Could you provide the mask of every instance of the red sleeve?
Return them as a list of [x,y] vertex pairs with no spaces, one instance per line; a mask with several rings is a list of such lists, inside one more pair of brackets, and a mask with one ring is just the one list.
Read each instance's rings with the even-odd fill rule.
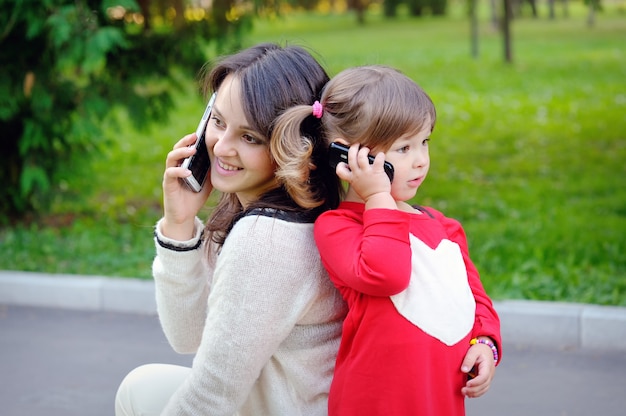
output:
[[458,244],[461,249],[468,276],[468,281],[476,302],[475,322],[472,332],[472,337],[486,336],[492,339],[496,344],[500,358],[498,364],[502,356],[500,322],[498,315],[494,308],[491,300],[484,289],[478,272],[474,264],[470,258],[466,235],[460,223],[454,219],[448,218],[436,210],[432,210],[443,225],[450,240]]
[[323,262],[337,288],[348,287],[364,294],[374,296],[390,296],[401,292],[409,285],[411,274],[411,251],[409,239],[409,221],[406,213],[397,210],[373,209],[363,212],[362,204],[358,204],[361,210],[341,209],[326,212],[319,217],[315,224],[315,238]]

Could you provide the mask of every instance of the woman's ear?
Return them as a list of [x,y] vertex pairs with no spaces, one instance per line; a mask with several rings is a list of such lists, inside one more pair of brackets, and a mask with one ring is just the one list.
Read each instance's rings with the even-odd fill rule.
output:
[[349,142],[342,138],[338,137],[333,140],[333,142],[337,142],[343,144],[347,146],[350,146],[350,144]]

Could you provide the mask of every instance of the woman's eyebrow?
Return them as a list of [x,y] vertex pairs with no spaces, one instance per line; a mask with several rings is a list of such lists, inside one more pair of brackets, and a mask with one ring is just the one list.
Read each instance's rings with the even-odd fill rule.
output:
[[[240,130],[241,130],[249,132],[253,132],[260,135],[261,133],[256,131],[253,127],[243,124],[244,125],[239,125],[236,127]],[[220,118],[222,122],[226,122],[229,120],[225,120],[223,115],[222,114],[216,106],[213,106],[211,114],[211,116],[215,115],[219,117]]]
[[222,116],[220,111],[219,110],[216,105],[214,105],[211,110],[211,112],[210,116],[217,115],[221,117]]

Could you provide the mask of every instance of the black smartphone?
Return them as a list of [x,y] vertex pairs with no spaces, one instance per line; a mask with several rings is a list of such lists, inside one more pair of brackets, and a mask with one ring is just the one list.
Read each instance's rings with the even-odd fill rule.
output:
[[[336,169],[337,164],[341,162],[348,163],[348,153],[349,147],[341,143],[334,142],[330,144],[329,151],[329,163],[332,168]],[[394,173],[394,169],[392,164],[386,161],[384,163],[384,169],[391,182],[393,181]],[[370,164],[373,164],[375,157],[370,154],[368,158]]]
[[185,158],[181,166],[188,169],[193,173],[190,176],[183,179],[186,184],[195,192],[200,192],[203,186],[210,167],[210,161],[205,142],[205,134],[206,128],[216,96],[215,92],[211,97],[206,107],[197,129],[196,132],[197,139],[193,146],[196,148],[196,153],[190,157]]

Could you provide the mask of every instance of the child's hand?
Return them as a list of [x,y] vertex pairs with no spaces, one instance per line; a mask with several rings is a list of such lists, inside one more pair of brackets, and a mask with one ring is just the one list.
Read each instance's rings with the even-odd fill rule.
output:
[[342,179],[350,183],[351,187],[366,204],[372,200],[379,199],[388,204],[390,208],[395,208],[395,202],[391,196],[391,184],[387,175],[384,170],[384,154],[378,154],[373,165],[369,163],[368,156],[370,150],[366,147],[359,148],[359,144],[353,144],[350,148],[348,154],[348,164],[340,163],[337,167],[336,173]]
[[468,373],[473,369],[477,376],[467,381],[465,387],[462,388],[462,394],[467,397],[472,398],[476,398],[481,396],[486,393],[490,386],[492,380],[495,374],[495,364],[493,352],[489,346],[477,343],[469,348],[461,367],[461,372]]

